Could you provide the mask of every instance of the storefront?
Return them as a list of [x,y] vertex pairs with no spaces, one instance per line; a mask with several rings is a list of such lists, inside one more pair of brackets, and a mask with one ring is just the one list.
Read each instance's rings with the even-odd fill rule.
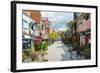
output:
[[80,36],[80,46],[85,45],[89,43],[90,43],[91,38],[90,34],[91,36],[91,20],[89,18],[87,21],[83,23],[83,25],[79,28]]
[[22,20],[22,44],[23,50],[28,49],[33,49],[33,45],[32,38],[34,37],[32,37],[34,30],[33,32],[35,21],[30,18],[24,13],[21,15],[23,15]]

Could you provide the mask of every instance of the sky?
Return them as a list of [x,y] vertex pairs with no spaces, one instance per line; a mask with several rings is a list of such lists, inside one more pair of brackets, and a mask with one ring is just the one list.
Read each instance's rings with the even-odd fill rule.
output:
[[46,11],[41,11],[41,13],[42,17],[46,17],[50,20],[48,21],[51,21],[52,25],[52,28],[56,31],[68,29],[67,28],[66,24],[70,21],[73,20],[74,16],[74,14],[73,13],[65,12],[52,12],[48,11],[50,12]]

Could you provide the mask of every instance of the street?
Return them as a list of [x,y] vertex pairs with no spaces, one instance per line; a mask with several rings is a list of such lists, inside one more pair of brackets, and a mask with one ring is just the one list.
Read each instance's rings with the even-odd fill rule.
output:
[[69,52],[70,46],[69,48],[66,44],[65,46],[62,41],[56,41],[54,44],[48,47],[48,55],[44,56],[49,60],[47,61],[59,61],[72,60],[77,60],[81,59],[81,60],[85,58],[82,56],[77,58],[77,54],[76,51],[73,51],[72,54]]
[[22,15],[23,15],[22,20],[22,40],[22,49],[23,47],[22,58],[23,62],[35,61],[39,62],[52,61],[57,61],[78,60],[82,60],[91,59],[91,15],[90,13],[78,12],[67,12],[55,11],[51,11],[33,10],[23,10]]

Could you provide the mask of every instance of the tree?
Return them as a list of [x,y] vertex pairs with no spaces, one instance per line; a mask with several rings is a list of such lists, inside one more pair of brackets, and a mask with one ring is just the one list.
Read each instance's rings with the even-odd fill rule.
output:
[[53,32],[49,34],[49,38],[50,38],[54,40],[58,37],[58,33],[57,32]]
[[64,36],[64,32],[61,32],[60,34],[61,38],[62,38],[66,37]]
[[69,27],[72,27],[74,25],[75,21],[73,20],[67,23],[68,28]]

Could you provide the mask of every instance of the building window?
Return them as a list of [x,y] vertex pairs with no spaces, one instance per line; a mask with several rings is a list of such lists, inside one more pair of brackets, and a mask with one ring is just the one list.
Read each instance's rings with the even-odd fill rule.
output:
[[31,39],[24,39],[22,40],[23,42],[23,49],[31,49]]
[[29,22],[23,19],[24,24],[25,23],[27,23]]
[[85,20],[88,20],[90,17],[90,13],[86,13],[84,17]]

